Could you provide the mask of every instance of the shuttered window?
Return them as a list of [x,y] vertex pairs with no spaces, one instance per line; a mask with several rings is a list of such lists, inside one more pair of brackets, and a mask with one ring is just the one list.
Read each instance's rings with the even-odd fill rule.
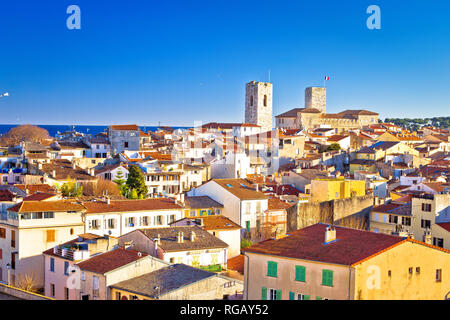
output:
[[305,278],[306,268],[303,266],[296,266],[295,271],[295,280],[298,281],[305,282]]
[[268,261],[267,276],[273,277],[277,277],[277,263],[272,261]]
[[329,286],[333,286],[333,271],[324,269],[322,272],[322,285]]
[[261,295],[261,299],[263,300],[267,300],[267,289],[266,287],[262,287]]

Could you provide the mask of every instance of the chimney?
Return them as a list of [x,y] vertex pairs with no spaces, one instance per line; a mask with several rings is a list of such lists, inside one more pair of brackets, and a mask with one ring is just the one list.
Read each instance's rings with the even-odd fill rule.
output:
[[191,232],[190,241],[193,242],[195,241],[195,238],[196,236],[194,231]]
[[56,170],[52,170],[52,177],[55,178],[56,178]]
[[259,191],[259,186],[257,182],[256,187],[256,191]]
[[88,171],[89,175],[94,176],[95,176],[95,169],[93,168],[89,168]]
[[72,162],[72,169],[76,170],[74,169],[76,169],[76,165],[75,162]]
[[106,199],[106,204],[110,205],[110,199],[108,196]]
[[42,163],[39,162],[37,165],[39,170],[42,170]]
[[336,240],[336,231],[334,227],[329,225],[326,229],[325,234],[325,244]]

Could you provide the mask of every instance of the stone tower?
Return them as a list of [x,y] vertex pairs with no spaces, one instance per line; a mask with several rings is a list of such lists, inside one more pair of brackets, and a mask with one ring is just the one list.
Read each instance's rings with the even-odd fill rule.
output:
[[255,124],[261,126],[261,132],[271,131],[273,127],[272,118],[272,94],[273,88],[271,83],[267,82],[262,82],[252,81],[246,84],[245,109],[245,123]]
[[305,107],[308,108],[314,108],[318,109],[322,113],[326,113],[326,88],[324,87],[307,87],[305,90]]

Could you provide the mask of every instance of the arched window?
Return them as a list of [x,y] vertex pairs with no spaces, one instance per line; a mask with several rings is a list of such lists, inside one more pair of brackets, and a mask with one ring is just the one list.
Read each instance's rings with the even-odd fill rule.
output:
[[267,95],[264,95],[264,106],[267,106]]
[[250,99],[250,106],[253,106],[253,97],[251,94]]

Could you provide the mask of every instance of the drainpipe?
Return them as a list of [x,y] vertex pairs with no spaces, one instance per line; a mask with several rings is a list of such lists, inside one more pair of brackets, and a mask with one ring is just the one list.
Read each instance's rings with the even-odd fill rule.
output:
[[248,277],[249,263],[249,256],[247,256],[244,252],[244,259],[247,258],[247,269],[245,273],[246,278],[244,282],[244,286],[245,285],[247,286],[244,288],[245,294],[246,292],[245,300],[248,300],[248,295],[249,289],[248,291],[249,285]]
[[351,296],[351,266],[349,266],[349,278],[348,293],[348,300],[350,300]]

